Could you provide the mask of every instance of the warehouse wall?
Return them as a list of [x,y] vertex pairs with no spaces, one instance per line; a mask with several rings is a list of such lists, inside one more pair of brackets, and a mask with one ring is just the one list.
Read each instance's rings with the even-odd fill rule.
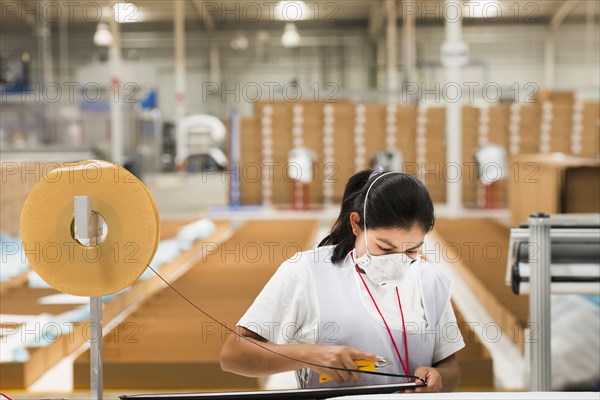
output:
[[[370,76],[376,68],[373,64],[374,44],[366,43],[364,30],[347,28],[327,33],[328,40],[316,39],[317,31],[299,30],[306,39],[318,42],[319,46],[287,49],[276,46],[267,50],[263,61],[270,63],[268,72],[257,58],[253,44],[247,51],[233,51],[228,44],[233,32],[217,33],[213,41],[221,48],[221,63],[220,80],[226,83],[224,88],[235,91],[235,84],[239,81],[241,89],[246,83],[257,82],[268,93],[266,82],[279,82],[282,86],[296,77],[303,92],[312,97],[316,90],[310,86],[319,81],[321,95],[333,94],[335,89],[352,91],[356,94],[369,89]],[[546,87],[544,73],[544,53],[549,30],[544,25],[504,25],[490,24],[485,26],[468,26],[463,28],[464,40],[470,44],[472,65],[465,68],[463,77],[466,82],[495,82],[507,89],[518,82],[521,86],[532,81],[542,88]],[[597,24],[589,34],[583,24],[561,26],[554,35],[556,41],[555,88],[567,88],[596,93],[600,83],[600,78],[596,72],[600,63],[600,30]],[[253,106],[245,101],[243,91],[239,104],[233,94],[226,96],[224,104],[218,96],[208,102],[204,96],[202,83],[209,81],[209,41],[205,33],[192,31],[188,33],[187,56],[188,114],[212,112],[225,117],[229,108],[237,105],[244,115],[251,115]],[[174,94],[174,76],[172,31],[156,33],[123,32],[123,54],[134,48],[139,54],[139,62],[157,68],[159,96],[163,99],[161,107],[167,120],[174,118],[174,102],[169,101]],[[439,50],[444,37],[444,29],[440,26],[422,26],[417,28],[418,61],[422,65],[417,78],[432,86],[436,82],[445,82],[445,73],[439,65]],[[23,30],[19,35],[7,33],[2,35],[1,49],[3,56],[14,55],[21,49],[28,49],[35,56],[37,48],[36,38]],[[82,66],[97,58],[98,49],[90,44],[94,26],[90,26],[89,41],[79,39],[70,41],[70,65]],[[74,80],[77,66],[68,71],[61,70],[58,58],[58,37],[54,35],[56,80]],[[271,43],[278,42],[281,31],[270,31]],[[327,90],[323,86],[329,82],[336,84]],[[386,69],[380,67],[378,73],[383,75]],[[33,73],[38,76],[35,61]],[[250,42],[254,44],[254,36],[249,36]]]
[[[489,79],[503,86],[509,86],[517,82],[536,82],[545,87],[544,76],[545,42],[551,35],[546,26],[536,26],[516,25],[499,29],[494,25],[487,26],[467,27],[463,29],[464,40],[470,45],[471,61],[483,61],[489,70]],[[597,25],[591,35],[586,36],[586,25],[565,25],[560,27],[554,36],[556,41],[555,60],[556,77],[554,88],[597,88],[600,84],[600,78],[597,73],[599,62],[600,32]],[[440,45],[444,38],[444,30],[439,28],[417,30],[419,59],[432,60],[439,59]],[[468,67],[464,75],[465,81],[485,81],[480,68]],[[423,78],[445,81],[443,71],[436,74],[429,73]],[[586,46],[585,41],[590,39],[592,44]]]

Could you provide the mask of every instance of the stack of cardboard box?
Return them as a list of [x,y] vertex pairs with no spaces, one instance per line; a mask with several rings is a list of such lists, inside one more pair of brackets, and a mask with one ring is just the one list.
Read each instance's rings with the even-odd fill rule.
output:
[[343,191],[348,180],[355,172],[355,167],[354,160],[356,156],[356,146],[354,142],[355,110],[355,103],[345,100],[341,100],[332,104],[334,111],[333,137],[334,139],[334,152],[333,157],[335,161],[333,165],[326,165],[323,171],[323,179],[327,179],[333,182],[334,193],[333,198],[334,202],[340,203],[343,197]]
[[[272,157],[274,165],[270,166],[265,166],[265,173],[271,173],[272,197],[273,204],[292,204],[292,183],[287,174],[287,165],[289,152],[292,148],[293,104],[287,101],[269,103],[273,110],[271,117],[272,121],[272,148],[273,152]],[[258,115],[262,116],[262,112]]]
[[541,97],[548,101],[552,104],[552,116],[550,134],[550,147],[552,152],[571,153],[571,137],[573,122],[572,118],[574,101],[574,93],[571,91],[554,91],[552,92],[542,93]]
[[[489,143],[500,145],[506,148],[508,155],[509,139],[510,106],[506,104],[500,104],[489,108]],[[496,182],[494,189],[496,206],[506,206],[507,202],[507,197],[508,178]],[[505,171],[508,177],[510,171]]]
[[543,212],[550,214],[565,213],[600,213],[600,160],[596,159],[569,156],[559,153],[551,154],[523,154],[512,157],[511,162],[512,168],[509,183],[509,201],[513,227],[527,221],[530,213]]
[[[396,127],[397,130],[396,137],[397,142],[396,147],[402,152],[403,163],[413,166],[416,161],[416,129],[417,107],[414,105],[402,105],[397,107],[396,118],[397,116]],[[411,172],[416,168],[411,168],[406,172]]]
[[534,153],[539,152],[540,142],[540,135],[541,113],[542,111],[540,103],[528,103],[522,105],[520,112],[519,137],[520,138],[519,147],[519,153]]
[[446,175],[448,172],[446,164],[446,151],[445,130],[446,116],[444,107],[432,107],[427,110],[427,116],[426,149],[427,153],[424,171],[425,184],[434,203],[444,203],[446,200]]
[[239,175],[241,190],[241,202],[244,204],[260,204],[262,200],[261,187],[262,189],[262,175],[265,172],[262,167],[262,142],[260,130],[260,119],[253,117],[240,118],[240,156],[239,165],[235,166],[239,171]]
[[20,217],[24,202],[35,184],[41,180],[43,176],[53,169],[60,166],[60,163],[54,163],[29,161],[25,162],[15,161],[5,161],[0,164],[0,171],[1,175],[0,184],[0,232],[9,234],[12,236],[18,236],[20,228]]
[[321,204],[323,201],[323,176],[322,172],[324,155],[323,150],[323,133],[324,117],[323,104],[314,102],[300,102],[303,110],[303,122],[302,126],[303,130],[303,138],[304,146],[310,149],[315,154],[316,160],[313,166],[312,181],[308,186],[309,196],[309,204]]
[[[255,163],[261,167],[263,175],[272,172],[272,202],[276,205],[289,205],[292,201],[292,183],[287,174],[288,153],[293,148],[293,107],[297,104],[302,104],[304,120],[302,124],[304,145],[314,152],[318,159],[313,181],[309,186],[310,202],[319,205],[323,200],[323,183],[324,179],[333,180],[333,202],[340,202],[346,182],[356,171],[355,159],[364,150],[365,168],[369,168],[369,161],[378,152],[387,149],[386,138],[388,112],[386,104],[365,104],[365,128],[363,148],[355,142],[356,112],[356,102],[351,100],[340,100],[332,103],[334,116],[333,129],[334,165],[325,165],[323,135],[325,102],[302,101],[297,103],[287,102],[260,102],[256,104],[254,118],[242,120],[242,161],[241,170],[245,169],[247,163]],[[397,105],[396,110],[396,147],[401,151],[406,172],[423,177],[434,202],[443,204],[446,200],[446,183],[448,175],[455,173],[446,163],[445,120],[445,107],[426,108],[425,161],[422,165],[411,164],[416,162],[418,109],[416,105]],[[572,92],[544,92],[521,105],[518,123],[518,154],[538,153],[544,143],[540,138],[543,132],[547,151],[559,151],[568,153],[572,151],[573,110],[574,96]],[[470,106],[463,106],[462,167],[461,172],[464,203],[467,207],[477,205],[481,189],[473,156],[474,151],[480,146],[479,137],[480,109]],[[582,114],[581,145],[583,156],[596,157],[600,154],[600,108],[597,102],[584,102]],[[487,108],[487,143],[509,146],[510,106],[498,103]],[[272,158],[274,165],[268,167],[263,164],[261,129],[262,125],[263,109],[268,104],[272,109]],[[261,180],[250,181],[243,173],[242,200],[244,204],[259,204],[263,202]],[[494,184],[495,204],[501,206],[507,203],[508,179]],[[544,103],[547,114],[551,113],[551,120],[543,119]]]
[[478,147],[478,132],[480,113],[478,108],[471,106],[465,106],[462,110],[462,157],[463,161],[462,180],[462,194],[463,202],[466,207],[472,207],[477,205],[477,195],[479,184],[477,171],[474,165],[474,151]]
[[372,104],[366,104],[365,106],[366,110],[365,141],[367,168],[369,168],[371,160],[378,152],[386,150],[385,140],[386,134],[386,107],[382,105]]
[[581,156],[594,157],[598,158],[600,155],[600,104],[597,102],[586,102],[583,107],[582,126],[583,124],[581,145],[582,149]]

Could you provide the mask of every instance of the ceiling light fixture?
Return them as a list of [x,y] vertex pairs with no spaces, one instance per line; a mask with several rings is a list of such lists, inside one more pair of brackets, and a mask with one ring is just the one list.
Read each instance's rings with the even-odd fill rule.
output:
[[289,48],[297,47],[300,45],[301,39],[300,35],[294,23],[287,23],[285,26],[284,32],[281,38],[281,42],[284,47]]
[[230,45],[232,49],[237,50],[246,50],[249,46],[249,41],[245,34],[239,32],[235,38],[231,40]]
[[98,23],[97,28],[96,26],[96,31],[93,37],[94,44],[98,46],[110,46],[113,41],[113,36],[106,23]]

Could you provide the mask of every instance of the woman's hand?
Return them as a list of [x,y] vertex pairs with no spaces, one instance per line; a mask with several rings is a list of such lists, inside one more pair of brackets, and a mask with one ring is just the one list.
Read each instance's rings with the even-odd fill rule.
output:
[[[414,389],[410,389],[405,391],[406,393],[421,392],[425,393],[426,392],[432,393],[433,392],[440,392],[443,386],[442,379],[441,375],[437,369],[433,367],[421,366],[416,369],[414,375],[421,378],[427,382],[427,386],[421,386]],[[421,381],[417,381],[417,385],[422,385]]]
[[[334,367],[352,369],[357,369],[354,360],[359,360],[363,359],[375,361],[378,361],[382,358],[376,355],[346,346],[301,345],[303,347],[302,352],[303,359],[309,363]],[[352,378],[357,384],[360,379],[360,373],[356,372],[351,373],[346,371],[342,371],[319,367],[307,364],[306,367],[311,369],[319,374],[325,373],[331,377],[338,384],[349,381]]]

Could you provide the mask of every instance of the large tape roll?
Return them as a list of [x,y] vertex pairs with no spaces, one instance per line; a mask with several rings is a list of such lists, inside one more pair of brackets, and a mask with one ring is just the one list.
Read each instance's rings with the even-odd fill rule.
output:
[[[132,284],[144,271],[153,258],[159,243],[160,223],[157,208],[150,194],[142,182],[124,168],[106,161],[91,160],[73,164],[67,164],[50,172],[35,185],[25,202],[21,216],[21,236],[24,251],[32,267],[49,285],[65,293],[84,296],[100,296],[114,293]],[[101,215],[107,225],[107,233],[103,241],[94,245],[84,245],[75,239],[73,232],[75,196],[88,196],[91,203],[91,210]]]

